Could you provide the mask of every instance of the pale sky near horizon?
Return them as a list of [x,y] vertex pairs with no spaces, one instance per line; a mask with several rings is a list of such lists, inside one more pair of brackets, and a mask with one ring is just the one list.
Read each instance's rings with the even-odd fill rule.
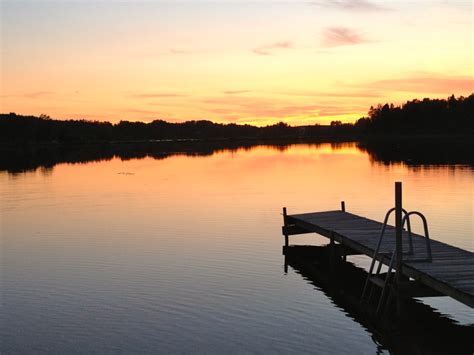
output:
[[124,119],[146,121],[157,119],[176,121],[203,119],[226,123],[232,122],[262,125],[282,121],[292,124],[327,123],[332,120],[352,121],[366,114],[371,105],[388,102],[399,104],[409,99],[429,97],[466,96],[473,92],[473,6],[471,1],[428,1],[325,0],[280,2],[265,0],[203,1],[86,1],[1,0],[0,111],[32,115],[46,114],[59,119],[78,118],[117,121]]

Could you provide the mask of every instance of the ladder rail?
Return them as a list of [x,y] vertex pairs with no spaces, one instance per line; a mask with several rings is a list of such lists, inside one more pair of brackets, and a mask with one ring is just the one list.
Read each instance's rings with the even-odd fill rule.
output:
[[[432,258],[431,241],[429,235],[427,220],[426,218],[421,212],[417,211],[411,211],[407,213],[403,216],[402,223],[402,229],[406,221],[408,227],[410,224],[410,215],[414,215],[418,216],[422,220],[424,232],[427,254],[428,255],[426,259],[423,259],[423,261],[427,261],[431,262],[433,260]],[[411,228],[408,228],[408,232],[411,237]]]
[[[432,261],[432,253],[427,220],[425,216],[420,212],[416,211],[407,212],[405,209],[401,209],[404,214],[401,225],[403,230],[407,224],[407,231],[409,243],[409,249],[408,254],[414,255],[413,242],[413,236],[412,234],[410,217],[414,215],[419,217],[421,220],[423,225],[425,242],[426,244],[427,258],[423,259],[413,259],[409,261]],[[384,221],[377,244],[372,259],[367,278],[362,292],[361,303],[363,303],[371,281],[371,277],[380,275],[381,269],[383,265],[382,258],[378,261],[377,259],[380,254],[380,250],[390,215],[395,211],[395,207],[388,210],[385,216]],[[392,275],[393,265],[396,258],[396,249],[391,254],[390,260],[388,264],[388,270],[384,280],[378,304],[376,310],[376,315],[378,315],[383,306],[388,286],[391,281]],[[370,288],[370,292],[368,298],[369,302],[374,288]],[[375,275],[374,273],[375,263],[379,262]],[[401,272],[401,270],[395,270],[395,274]]]
[[[387,274],[385,278],[382,290],[376,310],[376,317],[379,313],[382,307],[385,297],[387,289],[387,287],[391,278],[391,273],[393,269],[393,264],[396,257],[396,255],[395,250],[392,254],[390,262],[388,268]],[[396,273],[400,272],[396,269]]]
[[[368,274],[363,290],[361,298],[363,300],[368,287],[369,281],[370,276],[372,275],[382,242],[383,237],[385,233],[386,228],[388,224],[388,220],[390,216],[396,209],[395,206],[387,211],[379,237],[376,248],[374,252]],[[414,252],[411,239],[411,227],[410,218],[406,219],[407,227],[409,238],[410,253]],[[402,212],[403,212],[405,216],[408,215],[408,212],[402,208]],[[381,265],[378,266],[378,272],[380,272]]]

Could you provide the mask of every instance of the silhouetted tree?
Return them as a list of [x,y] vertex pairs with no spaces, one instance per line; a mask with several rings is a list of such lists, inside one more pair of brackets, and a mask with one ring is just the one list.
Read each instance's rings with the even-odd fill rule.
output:
[[367,117],[362,117],[354,124],[343,123],[337,120],[331,122],[329,126],[315,125],[295,127],[282,122],[264,127],[257,127],[249,125],[225,124],[214,123],[208,120],[190,121],[179,123],[172,123],[161,120],[156,120],[150,123],[123,121],[115,123],[81,120],[55,120],[42,113],[39,117],[11,114],[0,114],[0,142],[12,144],[33,143],[74,143],[123,141],[137,141],[183,139],[281,139],[356,139],[363,133],[368,136],[394,134],[472,134],[474,130],[474,93],[469,96],[458,98],[451,96],[445,100],[435,99],[411,100],[400,106],[389,104],[379,105],[370,107]]
[[421,101],[417,99],[407,102],[400,106],[395,106],[391,104],[378,105],[369,109],[368,116],[360,119],[354,124],[356,128],[367,133],[408,134],[472,134],[474,131],[474,94],[466,98],[462,96],[456,99],[453,94],[447,100],[425,98]]

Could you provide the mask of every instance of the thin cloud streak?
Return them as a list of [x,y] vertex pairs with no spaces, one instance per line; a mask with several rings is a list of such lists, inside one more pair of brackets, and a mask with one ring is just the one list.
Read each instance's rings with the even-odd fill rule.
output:
[[183,56],[197,54],[202,52],[188,50],[184,50],[175,48],[169,48],[169,49],[154,51],[156,50],[150,50],[142,52],[140,51],[136,52],[136,56],[140,58],[144,57],[145,58],[152,58],[160,56],[178,56],[182,55]]
[[169,114],[155,110],[151,110],[131,108],[124,108],[122,109],[114,109],[110,110],[118,113],[127,114],[131,114],[136,115],[137,118],[133,119],[135,120],[137,119],[141,121],[150,121],[158,119],[172,120],[169,118]]
[[379,90],[386,90],[393,91],[430,93],[443,94],[449,95],[455,93],[462,93],[469,94],[474,91],[474,81],[473,77],[467,76],[438,76],[422,77],[409,77],[397,79],[388,79],[376,81],[364,85]]
[[14,97],[27,98],[34,99],[39,98],[43,98],[46,96],[51,96],[56,94],[55,92],[47,91],[40,91],[36,92],[19,94],[13,94],[1,95],[0,97],[8,98],[9,97]]
[[[289,105],[284,102],[269,99],[253,98],[225,97],[219,97],[217,98],[209,98],[201,102],[210,106],[204,110],[210,113],[224,115],[239,116],[244,119],[251,118],[274,118],[279,119],[298,116],[320,117],[342,115],[360,111],[362,108],[353,106],[349,107],[342,107],[339,105],[323,105],[319,104],[301,105]],[[364,110],[367,108],[364,106]]]
[[294,43],[290,41],[280,41],[282,42],[277,42],[267,45],[266,45],[253,49],[252,52],[259,55],[265,55],[263,56],[273,55],[274,51],[274,50],[281,49],[290,49],[294,48]]
[[315,97],[320,97],[353,98],[372,98],[381,97],[380,93],[374,91],[342,92],[322,92],[300,91],[296,91],[292,92],[286,92],[281,94],[292,96]]
[[355,45],[365,43],[369,41],[355,31],[346,27],[340,27],[336,26],[326,28],[323,32],[323,37],[322,42],[323,46],[327,47],[331,47],[351,45]]
[[178,93],[145,93],[143,94],[138,94],[130,95],[130,97],[135,98],[145,99],[156,98],[170,98],[181,97],[185,97],[189,96],[184,94]]
[[249,93],[253,91],[251,90],[226,90],[228,91],[223,91],[224,94],[231,95],[236,95],[240,94]]
[[341,10],[366,12],[369,11],[385,11],[390,10],[384,6],[379,5],[373,2],[365,0],[323,0],[321,1],[314,1],[310,4],[326,8],[333,8]]

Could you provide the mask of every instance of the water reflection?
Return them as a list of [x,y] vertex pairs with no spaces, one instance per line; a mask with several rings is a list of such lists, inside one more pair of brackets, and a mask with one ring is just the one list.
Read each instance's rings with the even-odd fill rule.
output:
[[374,316],[377,302],[360,304],[360,298],[367,275],[366,271],[350,262],[339,261],[336,265],[331,265],[329,259],[330,251],[327,246],[314,247],[304,246],[285,248],[285,270],[289,266],[309,282],[331,299],[333,303],[365,328],[371,332],[372,338],[379,352],[386,350],[394,354],[472,354],[474,350],[474,344],[472,340],[474,336],[474,326],[460,325],[438,312],[433,308],[414,299],[405,299],[403,305],[403,315],[397,316],[393,313],[387,313],[379,319]]
[[[35,170],[41,167],[41,172],[48,174],[55,165],[62,163],[68,163],[72,164],[111,160],[115,157],[122,160],[141,159],[148,157],[158,160],[180,155],[191,156],[209,156],[221,152],[249,151],[263,145],[268,150],[283,152],[298,144],[284,141],[224,141],[179,141],[145,142],[78,145],[47,145],[25,146],[6,146],[0,147],[0,170],[16,173]],[[336,142],[328,143],[333,151],[341,150],[350,147],[368,154],[373,162],[386,164],[401,163],[414,167],[422,165],[465,165],[474,166],[474,158],[471,153],[474,149],[473,143],[469,142],[423,140],[425,141],[403,140],[399,141],[363,141],[358,143],[352,142]],[[318,142],[304,144],[315,149],[324,143]]]
[[456,138],[446,139],[425,139],[407,139],[385,140],[373,140],[363,141],[358,144],[358,148],[368,153],[374,162],[380,162],[385,164],[398,163],[404,163],[410,166],[425,165],[467,165],[474,166],[474,156],[472,153],[474,150],[474,141],[467,141],[464,139],[457,140]]
[[[80,349],[85,352],[178,353],[226,353],[247,352],[270,353],[343,353],[350,349],[357,353],[374,353],[377,347],[370,339],[372,334],[337,308],[322,291],[315,290],[292,271],[281,277],[281,206],[287,206],[290,213],[340,208],[338,202],[345,199],[347,211],[380,220],[393,201],[393,180],[404,181],[404,203],[407,208],[421,210],[428,216],[431,237],[472,251],[472,201],[473,175],[471,167],[425,167],[416,170],[404,164],[385,165],[371,162],[369,154],[353,144],[332,144],[254,146],[214,147],[192,145],[187,152],[180,144],[170,143],[169,150],[145,147],[141,149],[105,146],[100,159],[96,149],[80,148],[41,153],[31,151],[15,166],[14,155],[0,158],[13,164],[0,172],[2,268],[2,307],[0,311],[0,352],[27,353],[36,351],[70,353]],[[449,312],[469,317],[455,306]],[[294,237],[300,242],[313,237],[308,236]],[[12,167],[25,173],[10,174]]]

